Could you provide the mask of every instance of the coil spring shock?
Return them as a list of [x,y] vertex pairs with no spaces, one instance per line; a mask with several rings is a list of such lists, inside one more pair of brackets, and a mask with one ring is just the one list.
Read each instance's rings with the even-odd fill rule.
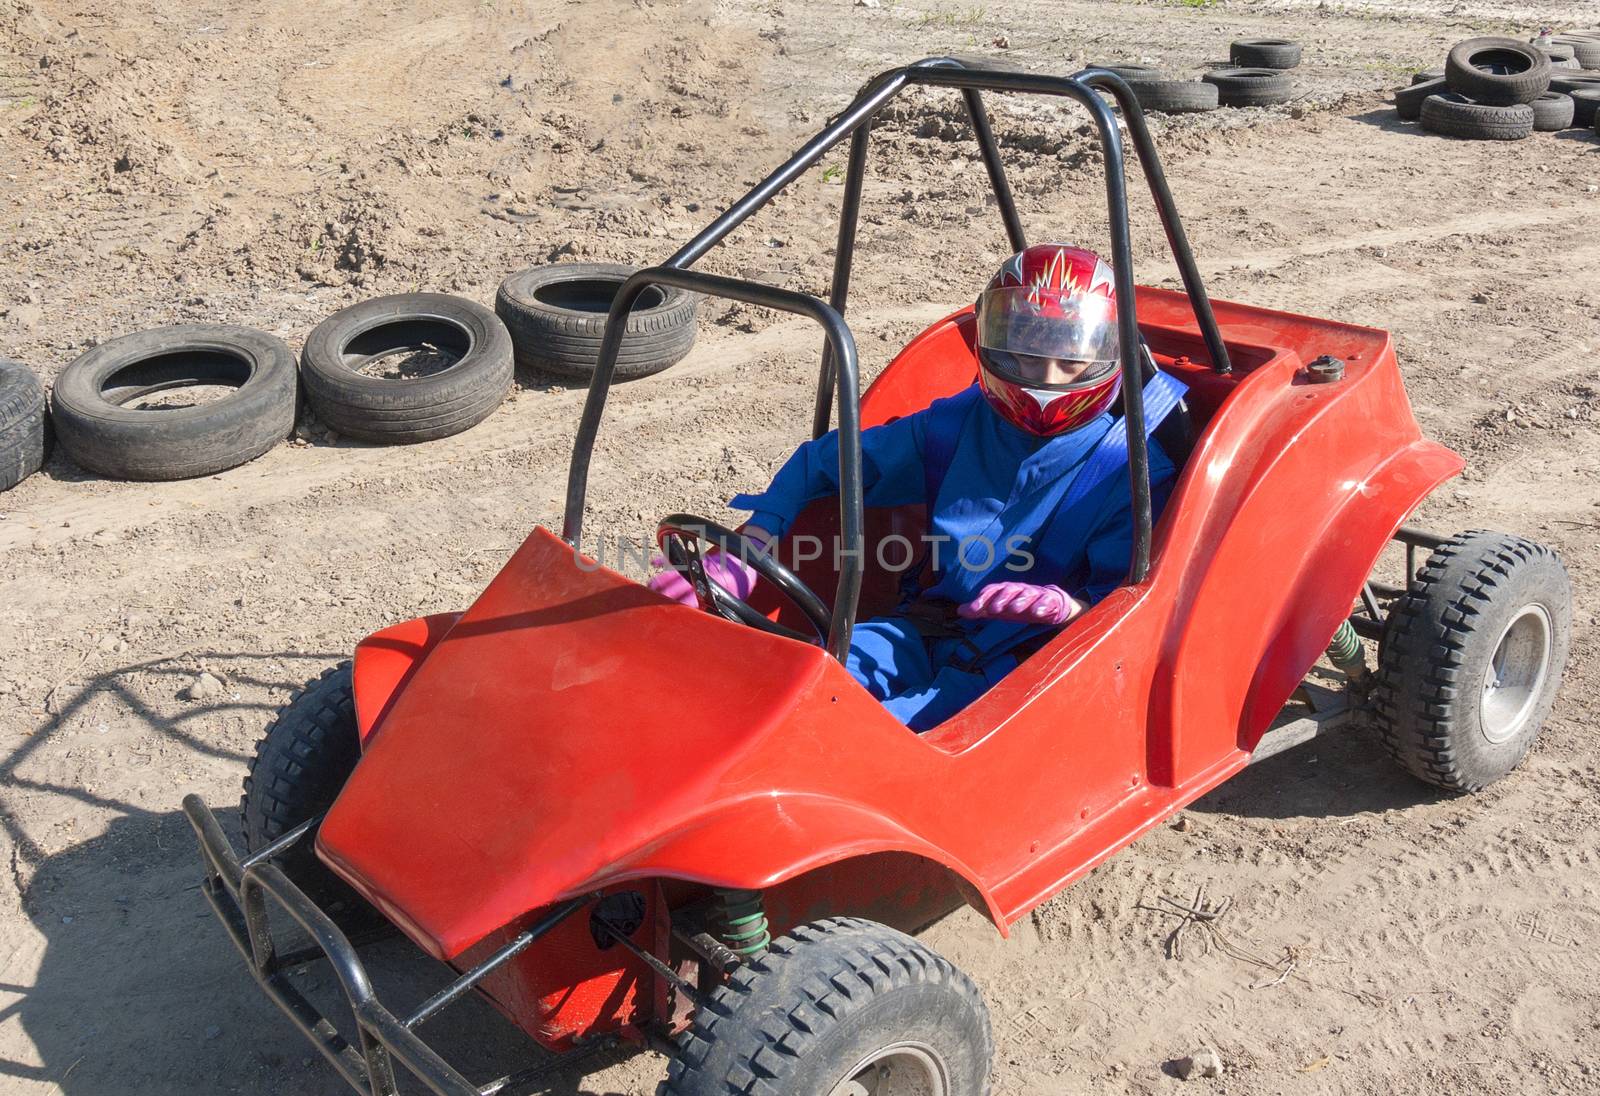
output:
[[1348,619],[1340,624],[1329,645],[1327,651],[1329,659],[1353,681],[1361,679],[1368,671],[1364,648],[1358,635]]
[[760,890],[728,890],[718,891],[722,942],[743,960],[764,954],[770,943],[770,935]]

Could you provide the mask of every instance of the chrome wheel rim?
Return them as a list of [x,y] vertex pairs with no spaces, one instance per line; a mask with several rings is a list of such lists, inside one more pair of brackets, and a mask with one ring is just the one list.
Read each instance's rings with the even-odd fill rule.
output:
[[1549,614],[1543,606],[1531,603],[1512,618],[1501,635],[1484,676],[1480,707],[1482,733],[1490,743],[1501,744],[1515,737],[1525,726],[1540,698],[1548,674],[1553,630]]
[[949,1096],[948,1074],[942,1059],[931,1047],[921,1043],[903,1042],[876,1050],[847,1071],[843,1079],[830,1090],[829,1096]]

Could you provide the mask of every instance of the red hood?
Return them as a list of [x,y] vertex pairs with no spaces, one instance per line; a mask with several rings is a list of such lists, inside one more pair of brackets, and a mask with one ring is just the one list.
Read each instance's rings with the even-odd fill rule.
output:
[[724,621],[670,602],[610,570],[581,568],[566,543],[537,528],[478,600],[430,653],[385,714],[366,754],[319,831],[318,848],[322,856],[433,955],[450,957],[536,906],[582,890],[617,860],[698,813],[723,777],[764,733],[783,721],[832,663],[820,650]]

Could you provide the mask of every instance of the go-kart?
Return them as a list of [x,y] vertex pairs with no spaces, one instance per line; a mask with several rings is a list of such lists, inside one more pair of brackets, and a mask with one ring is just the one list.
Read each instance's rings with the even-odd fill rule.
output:
[[[544,1067],[473,1083],[423,1038],[427,1021],[467,993],[480,994],[546,1049],[561,1052],[621,1038],[672,1046],[666,1094],[750,1093],[795,1096],[987,1093],[992,1043],[988,1014],[972,981],[909,934],[965,904],[1007,927],[1160,821],[1264,756],[1364,718],[1411,773],[1444,789],[1470,792],[1508,773],[1530,747],[1553,701],[1569,646],[1570,586],[1555,554],[1519,537],[1480,532],[1445,537],[1405,524],[1422,499],[1464,466],[1458,455],[1420,436],[1385,332],[1208,299],[1137,102],[1118,76],[1092,68],[1069,78],[977,69],[933,58],[880,75],[826,128],[662,265],[634,273],[617,296],[576,439],[561,536],[537,527],[470,608],[377,631],[285,708],[262,742],[245,786],[242,853],[197,796],[184,800],[206,864],[204,892],[261,986],[356,1090],[383,1096],[409,1074],[438,1096],[510,1093]],[[896,721],[841,666],[855,621],[893,606],[904,569],[874,546],[924,527],[921,507],[864,508],[859,433],[972,384],[976,368],[970,307],[916,336],[860,395],[855,344],[843,318],[873,114],[912,84],[961,91],[1012,251],[1026,244],[981,91],[1061,95],[1087,108],[1103,145],[1119,323],[1135,536],[1129,578],[958,715],[918,736]],[[692,577],[700,608],[671,602],[580,551],[589,463],[630,307],[650,285],[676,286],[810,317],[826,335],[812,435],[823,436],[837,413],[840,494],[811,505],[791,533],[830,539],[838,552],[749,554],[764,580],[742,601],[706,580],[701,547],[747,548],[739,531],[685,514],[662,520],[659,541]],[[830,299],[693,271],[694,262],[839,141],[851,141]],[[1183,293],[1134,285],[1122,137],[1112,100],[1145,173],[1183,281]],[[418,1006],[398,1011],[374,992],[358,944],[381,929],[397,930],[450,969],[450,980]],[[1159,428],[1181,474],[1159,524],[1152,524],[1142,382],[1158,369],[1187,384],[1186,404]],[[302,992],[298,966],[326,962],[346,995],[355,1030],[342,1030]],[[1374,581],[1380,552],[1403,543],[1404,584]],[[290,950],[274,926],[297,925],[310,944]]]

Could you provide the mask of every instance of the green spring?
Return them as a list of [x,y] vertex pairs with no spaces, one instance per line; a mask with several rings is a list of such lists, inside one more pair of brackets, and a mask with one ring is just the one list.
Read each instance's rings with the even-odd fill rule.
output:
[[760,891],[752,890],[724,890],[719,892],[723,944],[742,958],[750,958],[765,953],[770,943],[770,934]]
[[1358,677],[1366,672],[1365,650],[1357,633],[1349,621],[1345,620],[1340,625],[1329,645],[1327,651],[1328,657],[1333,663],[1352,677]]

